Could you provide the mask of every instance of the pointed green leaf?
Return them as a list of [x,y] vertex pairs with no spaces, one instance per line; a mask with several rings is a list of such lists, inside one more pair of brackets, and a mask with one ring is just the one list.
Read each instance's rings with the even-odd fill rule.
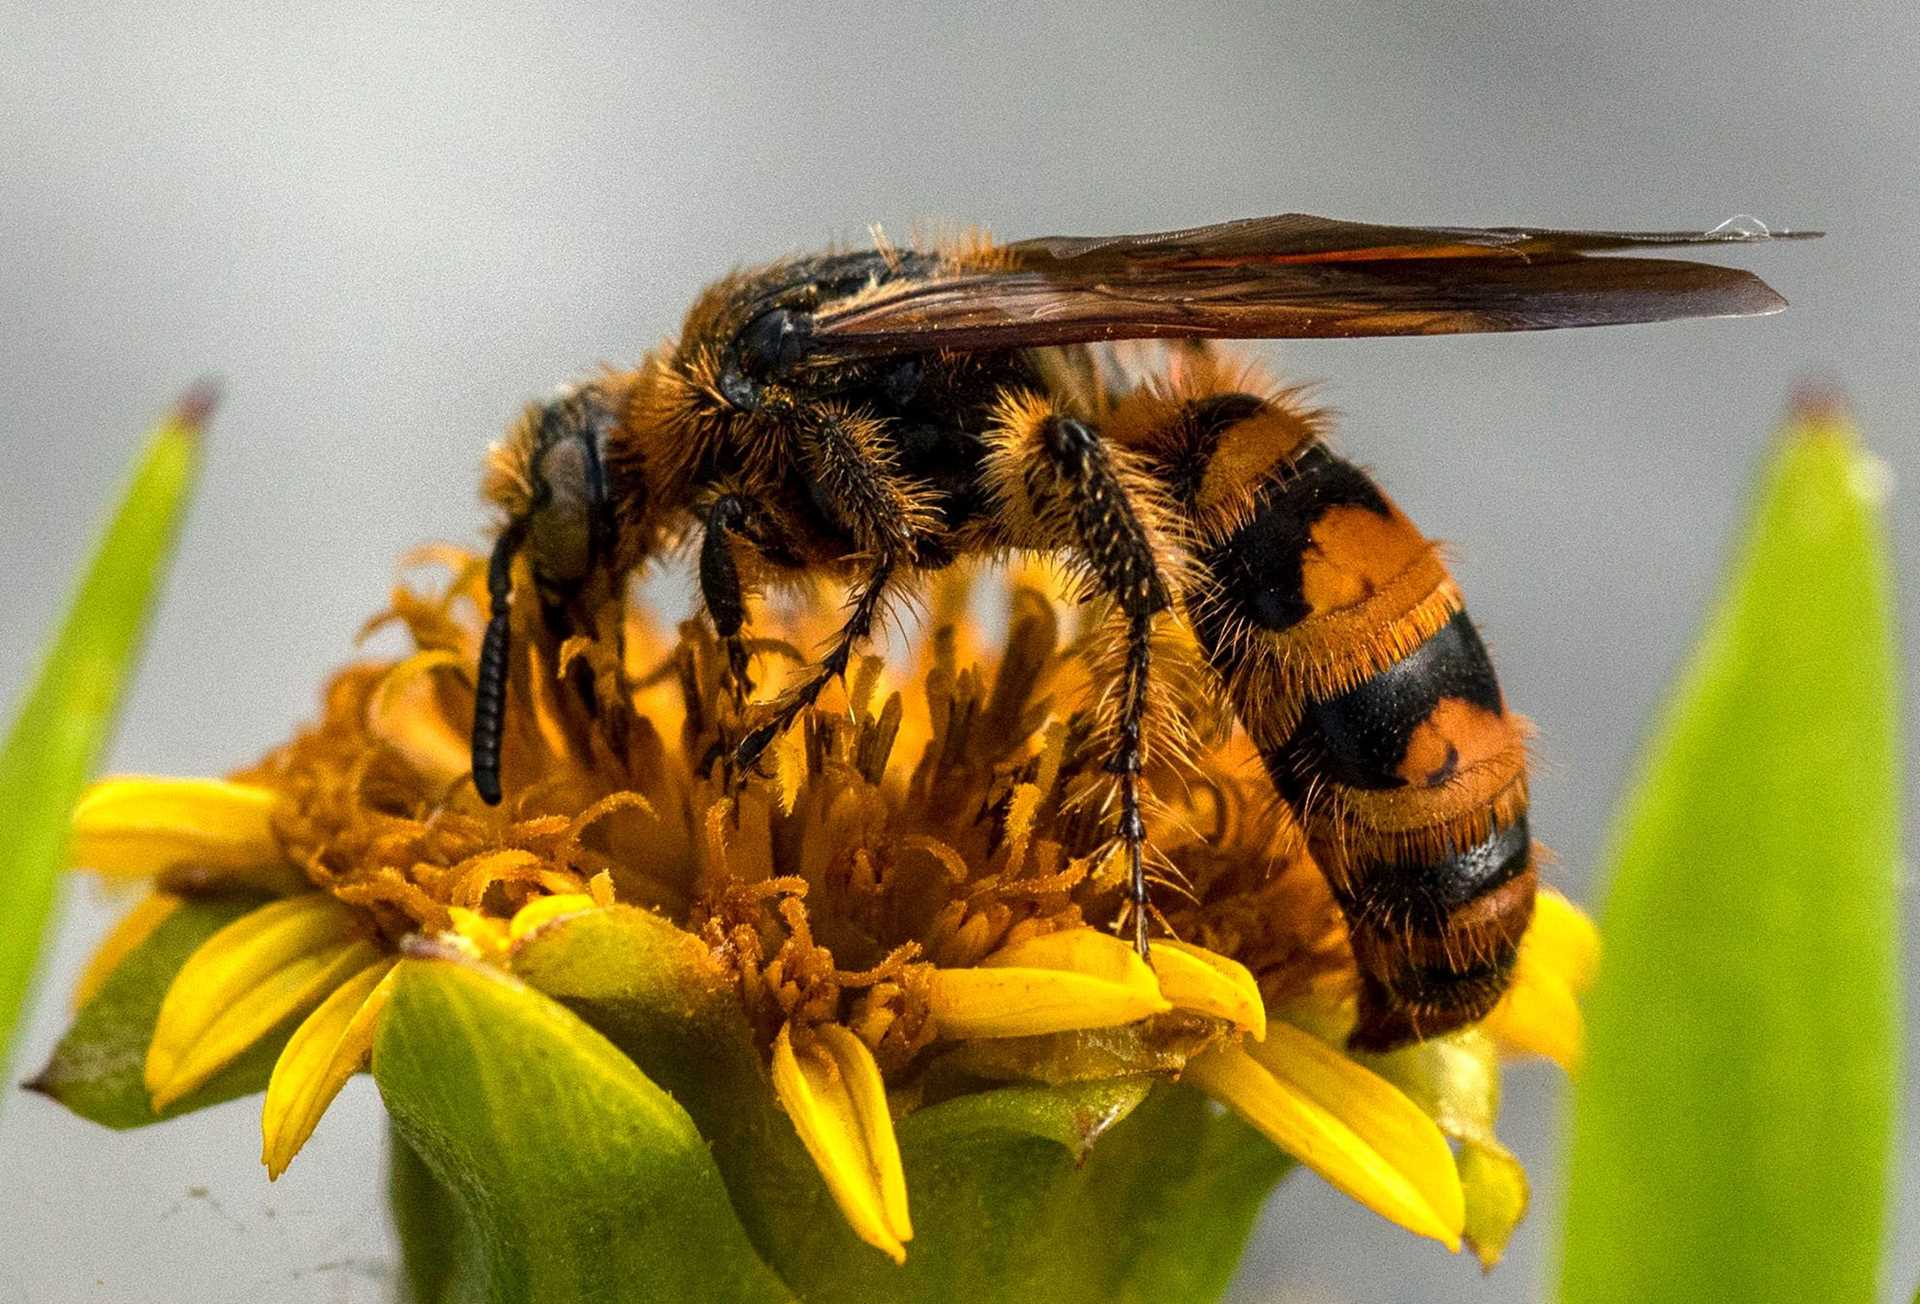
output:
[[143,1081],[143,1067],[163,997],[173,978],[194,950],[224,926],[261,904],[259,898],[189,898],[167,916],[142,943],[127,954],[78,1014],[41,1072],[27,1086],[54,1098],[83,1117],[116,1129],[142,1126],[264,1090],[273,1065],[292,1030],[292,1022],[267,1037],[200,1088],[158,1115],[152,1113]]
[[697,940],[644,911],[617,909],[565,919],[532,935],[515,953],[514,971],[602,1031],[684,1106],[707,1138],[743,1223],[762,1255],[806,1301],[1015,1300],[1206,1300],[1224,1291],[1261,1201],[1291,1162],[1265,1140],[1185,1087],[1149,1091],[1150,1080],[1138,1077],[1058,1086],[1020,1085],[978,1090],[912,1112],[897,1125],[915,1231],[904,1268],[852,1237],[776,1099],[733,992]]
[[0,881],[0,1075],[4,1075],[15,1028],[27,998],[64,861],[69,814],[102,752],[157,589],[165,572],[198,462],[199,430],[214,401],[211,389],[192,390],[152,434],[119,506],[99,542],[64,623],[0,753]]
[[1726,593],[1660,727],[1618,837],[1604,920],[1609,952],[1590,1002],[1590,1052],[1577,1092],[1562,1282],[1567,1304],[1637,1301],[1873,1300],[1880,1269],[1897,1069],[1896,883],[1900,792],[1892,590],[1881,509],[1884,475],[1833,412],[1803,412],[1766,477],[1750,534],[1733,566]]
[[402,964],[376,1038],[372,1068],[396,1130],[471,1222],[473,1234],[454,1237],[461,1262],[429,1264],[414,1277],[436,1284],[443,1301],[777,1301],[791,1297],[748,1244],[702,1138],[684,1111],[608,1041],[558,1004],[497,970],[460,961],[415,959]]

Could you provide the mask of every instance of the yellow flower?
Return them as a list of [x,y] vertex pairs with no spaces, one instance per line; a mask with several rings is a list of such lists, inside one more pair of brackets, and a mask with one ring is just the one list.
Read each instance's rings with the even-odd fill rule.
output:
[[[1560,897],[1544,896],[1511,994],[1480,1029],[1384,1058],[1346,1053],[1357,982],[1339,914],[1300,837],[1236,738],[1155,761],[1151,826],[1168,937],[1144,960],[1109,931],[1121,899],[1100,829],[1108,784],[1088,696],[1090,636],[1062,640],[1057,600],[1036,585],[1013,589],[1005,645],[989,657],[958,585],[943,590],[904,677],[867,657],[737,785],[719,761],[755,710],[732,691],[723,651],[699,621],[662,634],[631,606],[609,605],[594,628],[558,644],[519,604],[501,808],[481,804],[466,776],[466,743],[484,578],[474,558],[442,554],[454,577],[441,593],[399,588],[386,618],[412,637],[411,655],[348,668],[329,687],[320,721],[232,780],[119,777],[97,784],[75,813],[75,863],[110,875],[150,875],[161,893],[109,941],[88,982],[95,986],[182,895],[251,891],[270,899],[200,945],[166,991],[145,1061],[145,1085],[156,1112],[186,1097],[263,1041],[293,1028],[270,1076],[263,1115],[263,1158],[272,1176],[284,1171],[347,1078],[368,1064],[387,1002],[404,975],[456,962],[514,970],[531,943],[585,914],[663,926],[737,1008],[774,1094],[852,1231],[899,1262],[914,1232],[895,1124],[926,1101],[998,1082],[1080,1083],[1152,1073],[1198,1086],[1357,1202],[1425,1237],[1494,1257],[1524,1206],[1524,1177],[1492,1137],[1496,1045],[1572,1063],[1595,945],[1591,925]],[[776,692],[825,617],[760,611],[753,666],[761,699]]]

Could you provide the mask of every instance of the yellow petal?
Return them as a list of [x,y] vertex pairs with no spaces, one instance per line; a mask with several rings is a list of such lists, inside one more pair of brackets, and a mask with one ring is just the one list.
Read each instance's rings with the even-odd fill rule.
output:
[[83,795],[73,814],[69,861],[75,866],[114,876],[178,878],[184,888],[252,887],[283,894],[304,885],[286,858],[270,824],[277,795],[264,787],[209,779],[118,776],[98,781]]
[[164,892],[154,892],[141,901],[118,922],[93,953],[72,992],[73,1008],[77,1010],[88,1002],[127,955],[140,946],[152,933],[181,903],[180,897]]
[[1435,1123],[1394,1086],[1305,1032],[1274,1022],[1265,1043],[1214,1047],[1188,1063],[1185,1077],[1233,1109],[1263,1134],[1359,1203],[1407,1229],[1458,1250],[1464,1221],[1464,1199],[1451,1149]]
[[986,967],[1032,967],[1068,970],[1130,986],[1152,984],[1157,991],[1157,982],[1132,945],[1111,934],[1087,926],[1039,934],[993,952],[979,962]]
[[345,980],[300,1024],[277,1059],[266,1093],[262,1117],[263,1145],[262,1158],[271,1179],[277,1179],[304,1145],[331,1102],[349,1078],[367,1064],[378,1019],[393,985],[388,980],[398,958],[385,956]]
[[454,652],[442,649],[419,652],[395,664],[382,677],[367,706],[367,729],[397,749],[414,767],[436,782],[448,783],[467,772],[471,758],[469,735],[453,726],[442,711],[432,673],[437,670],[471,677],[473,666]]
[[351,976],[379,958],[380,950],[369,941],[354,940],[300,957],[272,972],[226,1009],[176,1063],[171,1076],[153,1092],[154,1109],[161,1110],[204,1083],[287,1020],[306,1014]]
[[197,1087],[289,1016],[313,1006],[350,973],[373,958],[371,944],[356,939],[357,919],[351,910],[325,894],[311,893],[270,903],[229,924],[203,943],[184,964],[164,996],[145,1064],[145,1084],[158,1110]]
[[937,968],[928,987],[930,1008],[944,1037],[983,1038],[1032,1035],[1116,1026],[1174,1008],[1162,994],[1153,972],[1127,943],[1088,927],[1042,935],[992,954],[974,968]]
[[1546,1057],[1571,1073],[1577,1068],[1583,1052],[1584,1022],[1577,1000],[1562,976],[1537,961],[1523,944],[1512,985],[1480,1025],[1510,1051]]
[[795,1052],[789,1025],[783,1026],[774,1046],[772,1068],[775,1091],[850,1226],[863,1241],[884,1251],[898,1263],[905,1262],[905,1243],[912,1235],[900,1155],[878,1068],[866,1044],[837,1024],[815,1028],[817,1041],[805,1056]]
[[1224,1019],[1261,1040],[1266,1036],[1267,1013],[1256,981],[1248,970],[1238,962],[1204,948],[1172,940],[1160,940],[1153,943],[1152,962],[1162,995],[1177,1008],[1185,1008]]
[[514,914],[509,924],[508,933],[510,940],[517,941],[546,924],[558,919],[599,908],[595,897],[587,893],[557,893],[534,899]]
[[1586,991],[1592,984],[1600,959],[1600,937],[1594,922],[1560,893],[1543,888],[1537,895],[1533,919],[1522,943],[1523,952],[1533,952],[1540,967],[1552,970],[1575,995]]

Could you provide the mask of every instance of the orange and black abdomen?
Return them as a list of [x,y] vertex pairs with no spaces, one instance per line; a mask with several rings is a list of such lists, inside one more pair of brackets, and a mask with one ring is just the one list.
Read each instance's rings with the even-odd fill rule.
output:
[[1320,444],[1311,419],[1295,416],[1291,447],[1276,402],[1231,393],[1189,397],[1179,409],[1159,414],[1154,435],[1137,441],[1175,484],[1193,517],[1200,574],[1187,603],[1193,626],[1280,793],[1297,815],[1347,920],[1362,986],[1355,1047],[1380,1049],[1461,1027],[1485,1015],[1506,989],[1532,908],[1536,874],[1526,816],[1525,723],[1508,711],[1486,651],[1435,548],[1361,471]]
[[1524,788],[1524,745],[1519,724],[1507,711],[1485,649],[1468,615],[1461,609],[1408,655],[1338,696],[1305,699],[1297,725],[1285,739],[1261,748],[1276,789],[1302,815],[1311,843],[1346,916],[1362,981],[1357,1046],[1376,1049],[1449,1030],[1482,1017],[1505,990],[1532,905],[1535,875]]

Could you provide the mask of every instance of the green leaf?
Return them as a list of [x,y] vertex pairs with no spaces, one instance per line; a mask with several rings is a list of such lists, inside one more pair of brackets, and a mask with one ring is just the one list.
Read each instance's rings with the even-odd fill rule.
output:
[[1892,587],[1880,504],[1884,476],[1833,412],[1802,412],[1766,478],[1752,526],[1717,611],[1661,725],[1619,831],[1603,925],[1608,953],[1589,1007],[1591,1052],[1577,1091],[1562,1282],[1566,1304],[1631,1301],[1873,1300],[1881,1264],[1897,1075],[1896,885],[1900,791]]
[[81,1116],[116,1129],[139,1127],[263,1090],[292,1026],[266,1038],[196,1091],[157,1115],[151,1110],[143,1081],[144,1062],[163,997],[175,974],[198,947],[220,929],[262,903],[258,898],[189,898],[163,920],[143,942],[125,956],[75,1018],[45,1066],[27,1086],[56,1099]]
[[1234,1270],[1259,1205],[1291,1161],[1252,1130],[1189,1089],[1151,1086],[1142,1076],[1061,1086],[1018,1085],[980,1090],[911,1112],[898,1127],[915,1233],[903,1268],[853,1237],[781,1109],[733,993],[698,941],[645,911],[618,909],[561,920],[527,938],[514,957],[515,972],[582,1015],[684,1105],[709,1142],[738,1214],[760,1254],[805,1301],[1009,1300],[1202,1300],[1219,1296]]
[[402,964],[376,1038],[372,1067],[395,1128],[471,1221],[471,1233],[452,1238],[464,1261],[445,1263],[448,1245],[439,1246],[414,1279],[438,1284],[441,1300],[544,1301],[686,1300],[777,1301],[791,1296],[754,1253],[736,1218],[704,1142],[685,1112],[604,1038],[550,999],[497,970],[456,960],[413,960]]
[[120,504],[98,544],[68,615],[0,753],[0,874],[0,1076],[6,1072],[13,1036],[30,988],[64,860],[69,814],[104,749],[152,602],[168,563],[198,461],[199,430],[214,401],[211,388],[192,390],[152,434]]

